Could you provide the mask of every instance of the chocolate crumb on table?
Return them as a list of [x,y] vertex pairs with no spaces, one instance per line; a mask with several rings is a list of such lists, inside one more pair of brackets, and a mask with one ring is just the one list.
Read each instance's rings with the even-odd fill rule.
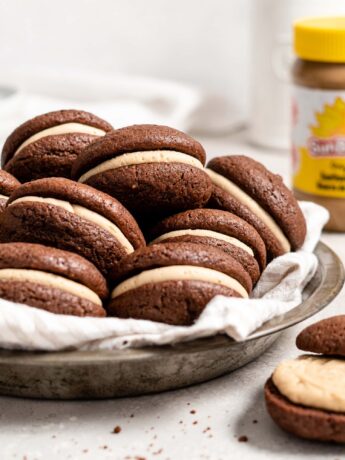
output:
[[258,422],[259,421],[255,419],[251,422],[254,424],[257,424]]
[[191,410],[190,412],[191,414],[195,414],[196,412],[196,410]]
[[116,434],[120,433],[122,429],[121,428],[120,426],[115,426],[112,433],[115,434]]
[[248,442],[248,437],[244,435],[240,436],[238,438],[239,443],[240,442]]

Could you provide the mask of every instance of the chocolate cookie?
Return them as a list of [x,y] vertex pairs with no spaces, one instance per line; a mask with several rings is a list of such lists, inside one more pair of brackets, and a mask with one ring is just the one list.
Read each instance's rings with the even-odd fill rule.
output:
[[144,238],[136,222],[129,212],[115,199],[84,184],[80,184],[64,178],[47,178],[23,184],[12,194],[3,213],[0,228],[0,241],[5,242],[13,242],[18,241],[44,244],[77,253],[89,260],[106,276],[111,268],[125,256],[145,244]]
[[207,171],[213,183],[213,189],[212,196],[207,206],[232,212],[245,220],[254,226],[266,244],[269,260],[292,250],[296,250],[302,246],[306,233],[306,225],[304,217],[298,203],[291,192],[284,184],[281,177],[270,172],[260,163],[246,156],[227,156],[215,158],[209,162]]
[[169,127],[153,125],[135,125],[113,131],[86,148],[74,163],[72,170],[72,177],[82,183],[86,183],[115,197],[127,207],[134,215],[142,220],[149,220],[184,210],[204,206],[211,194],[211,181],[203,169],[205,158],[205,152],[201,144],[186,134]]
[[328,355],[334,355],[345,356],[345,315],[338,315],[317,322],[309,326],[300,332],[296,339],[296,346],[300,349],[306,351]]
[[250,275],[254,285],[260,276],[260,269],[264,269],[266,264],[266,251],[265,244],[256,230],[244,220],[229,212],[220,210],[210,209],[196,209],[187,211],[168,217],[151,229],[150,234],[151,243],[169,242],[176,241],[192,242],[214,246],[228,253],[243,265]]
[[54,313],[81,316],[105,316],[105,311],[102,306],[102,299],[106,298],[108,294],[106,282],[104,278],[94,265],[78,255],[65,251],[36,244],[20,243],[6,243],[0,245],[0,298],[42,309]]
[[20,186],[20,182],[14,177],[10,174],[3,170],[0,170],[0,211],[1,213],[4,209],[6,205],[8,198],[13,191],[18,187]]
[[190,325],[200,314],[210,300],[217,295],[240,297],[247,297],[252,287],[251,278],[241,264],[228,254],[223,251],[210,246],[191,243],[181,243],[171,242],[158,244],[139,249],[126,257],[113,271],[111,277],[114,287],[107,309],[110,315],[126,318],[144,319],[178,325]]
[[299,437],[312,440],[342,443],[345,443],[345,413],[340,413],[312,408],[297,404],[292,403],[288,398],[281,394],[270,378],[266,383],[264,390],[267,410],[274,421],[280,428]]
[[111,125],[97,116],[87,112],[76,110],[61,110],[44,114],[27,121],[21,125],[7,138],[2,151],[2,167],[23,182],[29,181],[45,177],[70,177],[72,164],[83,148],[112,129]]

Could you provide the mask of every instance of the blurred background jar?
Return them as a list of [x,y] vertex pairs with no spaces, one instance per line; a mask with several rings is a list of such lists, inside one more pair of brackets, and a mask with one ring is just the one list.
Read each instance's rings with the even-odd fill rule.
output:
[[255,0],[253,5],[254,9],[253,14],[251,66],[249,125],[249,138],[253,143],[272,148],[289,149],[290,145],[291,97],[291,68],[294,57],[292,44],[293,40],[293,30],[292,25],[295,20],[303,17],[318,16],[345,15],[345,0]]
[[326,17],[305,19],[298,21],[294,24],[294,46],[296,57],[293,69],[293,84],[292,95],[293,107],[292,140],[291,150],[293,163],[293,188],[298,199],[313,201],[326,207],[330,213],[330,219],[327,225],[328,230],[344,232],[345,228],[345,16],[343,17]]

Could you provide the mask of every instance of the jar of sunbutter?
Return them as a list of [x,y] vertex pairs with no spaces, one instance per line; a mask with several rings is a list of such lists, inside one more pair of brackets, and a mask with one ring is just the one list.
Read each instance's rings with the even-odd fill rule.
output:
[[293,66],[292,133],[293,188],[298,199],[313,201],[326,207],[330,212],[330,219],[325,229],[341,232],[345,231],[345,17],[324,17],[301,20],[294,24],[294,49],[297,57]]

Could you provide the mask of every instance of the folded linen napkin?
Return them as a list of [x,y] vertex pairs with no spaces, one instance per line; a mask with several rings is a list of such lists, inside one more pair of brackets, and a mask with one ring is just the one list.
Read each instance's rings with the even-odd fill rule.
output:
[[225,333],[236,340],[243,340],[264,323],[275,316],[285,313],[296,306],[301,302],[303,289],[313,276],[317,267],[317,258],[312,252],[320,238],[322,229],[328,219],[328,212],[322,207],[309,202],[300,202],[301,207],[307,222],[307,238],[302,248],[297,252],[284,255],[275,259],[267,266],[250,299],[229,298],[218,296],[211,300],[197,321],[191,326],[186,327],[174,326],[143,320],[108,318],[81,318],[70,316],[58,315],[0,299],[0,348],[34,350],[62,350],[68,348],[87,350],[114,349],[155,345],[171,344],[214,335],[218,333]]

